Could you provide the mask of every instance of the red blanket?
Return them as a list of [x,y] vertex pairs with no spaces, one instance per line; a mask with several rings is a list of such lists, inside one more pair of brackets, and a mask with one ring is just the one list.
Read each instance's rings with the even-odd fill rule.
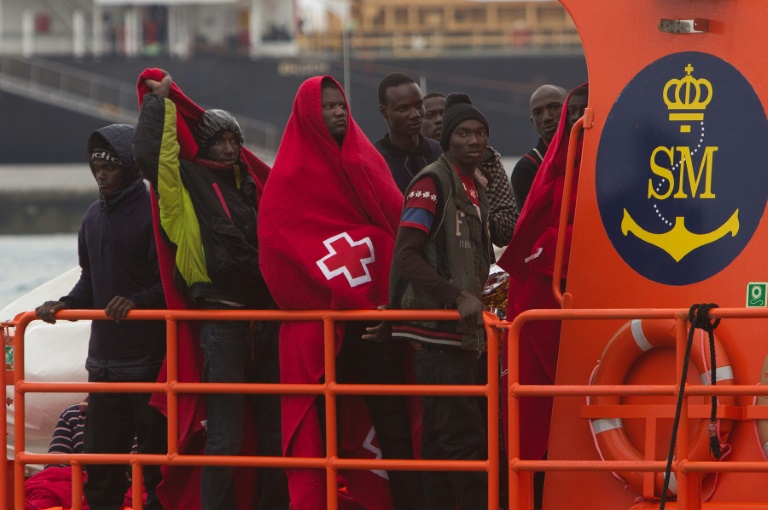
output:
[[[517,223],[513,238],[497,264],[510,274],[507,320],[511,321],[525,310],[559,308],[551,289],[566,164],[570,132],[566,128],[569,95],[563,107],[559,126],[536,176]],[[522,329],[520,337],[520,384],[554,384],[560,337],[560,321],[537,321],[529,323]],[[547,450],[552,404],[552,397],[526,397],[520,399],[520,459],[541,459]],[[578,143],[567,227],[563,273],[564,280],[567,272],[581,156],[581,137]]]
[[[384,160],[350,116],[342,146],[338,145],[324,124],[321,107],[321,76],[304,81],[299,89],[260,207],[259,230],[261,271],[280,309],[372,309],[387,303],[390,263],[403,200]],[[286,383],[316,383],[324,376],[322,323],[283,322],[280,337],[281,379]],[[283,400],[283,447],[286,455],[322,457],[322,446],[314,396],[285,396]],[[292,505],[297,510],[325,508],[325,474],[318,470],[290,470],[288,474]],[[349,495],[370,510],[388,507],[388,490],[376,495],[375,487],[386,487],[381,477],[369,472],[358,472],[347,475]],[[343,336],[343,324],[336,327],[336,349],[337,353]],[[359,419],[361,433],[370,430]],[[351,442],[363,445],[363,438]]]
[[[180,467],[164,466],[163,479],[157,490],[158,496],[166,510],[200,508],[200,469],[196,467]],[[204,450],[203,421],[206,415],[204,396],[185,394],[179,397],[179,452],[183,454],[202,454]],[[180,159],[194,160],[198,150],[192,134],[204,111],[183,93],[174,82],[169,96],[177,107],[177,134],[180,147]],[[179,382],[201,382],[203,359],[200,347],[198,322],[180,322],[178,326],[179,364]],[[158,205],[153,192],[152,197],[153,216],[161,276],[168,310],[177,310],[193,308],[175,286],[173,278],[175,263],[174,254],[160,234],[160,225]],[[260,196],[270,168],[244,146],[241,153],[241,159],[256,182],[258,192]],[[143,81],[147,79],[161,80],[163,76],[160,68],[144,69],[138,78],[137,89],[140,106],[149,89]],[[151,403],[167,414],[166,394],[153,395]],[[166,371],[164,366],[160,376],[161,381],[166,381]],[[238,498],[239,506],[246,507],[245,498]],[[242,490],[245,484],[237,484]]]
[[[65,467],[51,466],[35,474],[25,481],[24,487],[25,493],[25,510],[44,510],[58,508],[68,509],[72,507],[72,469],[69,465]],[[129,487],[125,495],[122,508],[128,510],[132,507],[132,487]],[[83,498],[82,505],[83,510],[88,510],[88,503]],[[87,473],[83,473],[83,481],[87,480]]]

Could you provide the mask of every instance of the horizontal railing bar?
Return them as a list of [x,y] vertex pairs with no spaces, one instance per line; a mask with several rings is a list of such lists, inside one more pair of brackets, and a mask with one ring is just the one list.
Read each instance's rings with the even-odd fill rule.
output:
[[488,467],[488,460],[462,461],[452,461],[450,467],[446,467],[445,461],[416,459],[361,459],[290,457],[179,455],[137,454],[38,454],[23,452],[17,454],[15,460],[23,464],[68,464],[72,462],[83,464],[125,464],[193,466],[229,466],[307,468],[325,468],[328,464],[341,469],[366,470],[475,471],[486,471]]
[[[23,393],[79,392],[108,393],[148,393],[165,392],[168,386],[171,392],[188,394],[233,393],[262,394],[297,394],[302,395],[323,394],[325,385],[321,384],[242,383],[134,383],[114,383],[82,382],[78,383],[56,382],[29,382],[21,380],[16,382],[16,387]],[[459,396],[486,396],[486,385],[455,385],[450,387],[427,385],[388,385],[384,386],[372,384],[329,384],[327,394],[338,395],[436,395]]]
[[[460,316],[456,310],[439,310],[429,311],[407,310],[333,311],[313,310],[303,311],[243,310],[131,310],[127,315],[125,320],[178,320],[201,321],[219,320],[296,321],[320,321],[326,319],[341,321],[426,320],[459,320]],[[103,310],[82,310],[69,309],[60,311],[55,314],[56,320],[109,320]],[[23,314],[19,319],[19,323],[37,320],[36,313],[31,311]]]

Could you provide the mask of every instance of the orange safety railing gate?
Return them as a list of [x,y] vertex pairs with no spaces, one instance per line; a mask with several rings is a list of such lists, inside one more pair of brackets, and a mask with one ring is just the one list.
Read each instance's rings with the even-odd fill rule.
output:
[[[25,465],[35,463],[68,463],[72,465],[72,510],[82,509],[82,464],[101,463],[132,465],[133,494],[142,494],[143,478],[142,465],[230,465],[235,466],[325,469],[327,474],[327,509],[338,509],[337,474],[339,469],[362,470],[427,470],[484,471],[488,473],[489,494],[499,494],[498,377],[489,377],[486,385],[429,386],[407,385],[337,384],[335,367],[335,323],[339,321],[426,320],[459,320],[458,312],[451,311],[210,311],[133,310],[129,313],[128,320],[164,320],[167,325],[167,383],[110,383],[28,382],[24,380],[24,341],[26,326],[37,318],[33,311],[17,316],[14,340],[14,392],[15,414],[14,510],[25,509],[24,491]],[[337,452],[336,396],[341,395],[445,395],[481,396],[488,398],[488,422],[495,425],[488,428],[488,460],[466,461],[404,460],[383,460],[339,458]],[[179,395],[190,393],[247,393],[325,395],[326,417],[326,458],[185,455],[178,452]],[[178,381],[178,351],[177,322],[186,320],[291,321],[322,321],[324,325],[325,382],[321,384],[282,384],[184,383]],[[166,392],[168,399],[168,455],[134,454],[34,454],[25,451],[25,394],[64,392],[120,392],[145,393]],[[488,334],[488,374],[496,374],[499,360],[498,322],[494,315],[486,314],[486,330]],[[55,314],[58,320],[105,320],[104,311],[64,310]],[[7,463],[2,463],[0,470],[0,501],[5,501],[7,490]],[[4,412],[0,422],[0,434],[7,436],[7,418]],[[143,510],[142,498],[135,498],[133,509]],[[498,498],[492,498],[490,509],[498,508]]]
[[[639,471],[651,475],[666,470],[666,461],[645,460],[639,461],[577,460],[519,460],[519,396],[591,396],[606,395],[629,396],[678,396],[680,379],[682,374],[687,333],[688,309],[560,309],[556,310],[531,310],[521,314],[510,324],[505,322],[496,325],[509,329],[508,342],[508,388],[509,408],[508,412],[509,510],[530,509],[529,479],[533,471]],[[676,340],[675,385],[519,385],[519,337],[522,327],[530,321],[561,320],[671,319],[676,320]],[[703,506],[718,510],[752,508],[768,509],[768,503],[748,502],[732,502],[702,503],[701,480],[704,474],[730,472],[768,472],[768,463],[761,461],[692,461],[688,459],[689,433],[687,422],[689,415],[689,397],[732,396],[768,396],[768,386],[756,385],[730,385],[726,386],[686,385],[676,442],[675,457],[672,468],[677,480],[677,499],[666,507],[684,510],[699,510]],[[716,308],[709,313],[712,318],[729,319],[745,319],[768,318],[768,308]],[[744,406],[737,418],[746,421],[768,419],[768,406]],[[621,418],[639,417],[618,406],[606,406],[610,411],[599,415]],[[654,509],[659,507],[659,502],[641,501],[631,509]],[[669,412],[647,418],[651,420],[674,417],[674,406],[669,405]],[[718,406],[718,418],[723,416],[723,406]],[[560,342],[568,342],[567,336],[563,335]],[[575,502],[573,508],[583,508]],[[593,418],[599,416],[585,416],[580,418]]]
[[[458,313],[451,311],[305,311],[295,312],[259,311],[131,311],[131,320],[165,320],[167,324],[168,360],[168,381],[164,383],[34,383],[24,381],[24,334],[27,325],[37,318],[32,311],[18,317],[14,341],[15,401],[17,417],[15,421],[14,509],[24,509],[24,465],[34,463],[70,463],[73,467],[73,509],[80,510],[82,497],[82,465],[92,463],[124,463],[132,466],[134,494],[141,494],[143,479],[141,467],[145,464],[212,465],[325,469],[327,473],[328,509],[338,509],[337,474],[339,469],[487,471],[490,509],[498,509],[499,476],[498,379],[491,376],[498,368],[499,330],[509,328],[508,371],[509,383],[508,458],[509,510],[532,508],[531,475],[533,471],[639,471],[651,474],[665,470],[665,461],[543,460],[519,460],[519,396],[587,396],[608,395],[677,396],[679,385],[621,385],[599,386],[588,385],[524,386],[519,384],[518,344],[520,330],[528,321],[557,320],[676,319],[676,381],[682,373],[687,327],[687,309],[569,309],[565,310],[531,310],[520,315],[511,324],[485,314],[488,337],[488,381],[486,385],[468,386],[379,385],[339,384],[335,382],[335,321],[365,321],[426,319],[439,320],[458,320]],[[364,395],[373,393],[384,395],[474,395],[488,398],[488,459],[479,461],[381,460],[338,458],[336,441],[336,395]],[[189,393],[224,393],[325,394],[327,457],[321,458],[181,455],[178,451],[178,395]],[[237,320],[322,321],[324,325],[324,344],[326,379],[323,384],[262,384],[182,383],[177,380],[178,364],[177,322],[184,320]],[[165,392],[168,396],[168,455],[131,454],[54,454],[34,454],[24,451],[24,396],[32,392]],[[747,396],[768,396],[768,386],[752,385],[686,386],[673,468],[678,484],[676,507],[682,510],[699,510],[702,504],[699,488],[702,474],[712,472],[768,472],[768,462],[696,462],[687,460],[689,397],[718,395]],[[712,311],[712,316],[723,319],[745,319],[768,318],[768,309],[721,308]],[[104,320],[104,312],[68,310],[57,313],[57,319]],[[742,413],[742,420],[768,419],[768,407],[753,406]],[[7,464],[0,465],[0,502],[6,498]],[[0,421],[0,433],[7,433],[7,421],[4,413]],[[740,508],[739,503],[721,503],[714,508]],[[611,416],[623,417],[619,406],[611,406]],[[138,497],[133,508],[143,510],[142,501]]]

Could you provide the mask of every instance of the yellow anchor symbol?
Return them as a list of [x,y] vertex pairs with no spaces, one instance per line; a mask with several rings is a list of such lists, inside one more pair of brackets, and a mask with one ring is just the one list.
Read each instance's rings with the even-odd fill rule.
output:
[[739,230],[738,208],[725,223],[712,232],[701,234],[692,233],[684,226],[685,218],[678,216],[672,229],[667,232],[658,234],[649,232],[638,225],[625,208],[621,225],[622,233],[626,236],[631,232],[640,239],[665,251],[678,262],[691,252],[700,247],[715,242],[729,233],[734,238]]

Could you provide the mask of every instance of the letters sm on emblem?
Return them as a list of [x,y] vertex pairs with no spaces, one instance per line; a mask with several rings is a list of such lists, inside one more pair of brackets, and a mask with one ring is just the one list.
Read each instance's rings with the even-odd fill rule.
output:
[[350,286],[354,287],[372,281],[371,276],[367,266],[375,261],[375,254],[373,244],[369,236],[355,242],[346,231],[322,241],[328,253],[316,262],[326,279],[330,280],[340,275],[344,275]]
[[701,52],[684,52],[666,56],[648,65],[625,86],[608,115],[599,143],[595,173],[598,205],[604,228],[614,248],[626,263],[639,274],[655,282],[671,285],[689,285],[711,277],[728,267],[750,241],[762,217],[768,196],[768,165],[765,143],[768,138],[768,119],[754,88],[738,70],[718,57]]

